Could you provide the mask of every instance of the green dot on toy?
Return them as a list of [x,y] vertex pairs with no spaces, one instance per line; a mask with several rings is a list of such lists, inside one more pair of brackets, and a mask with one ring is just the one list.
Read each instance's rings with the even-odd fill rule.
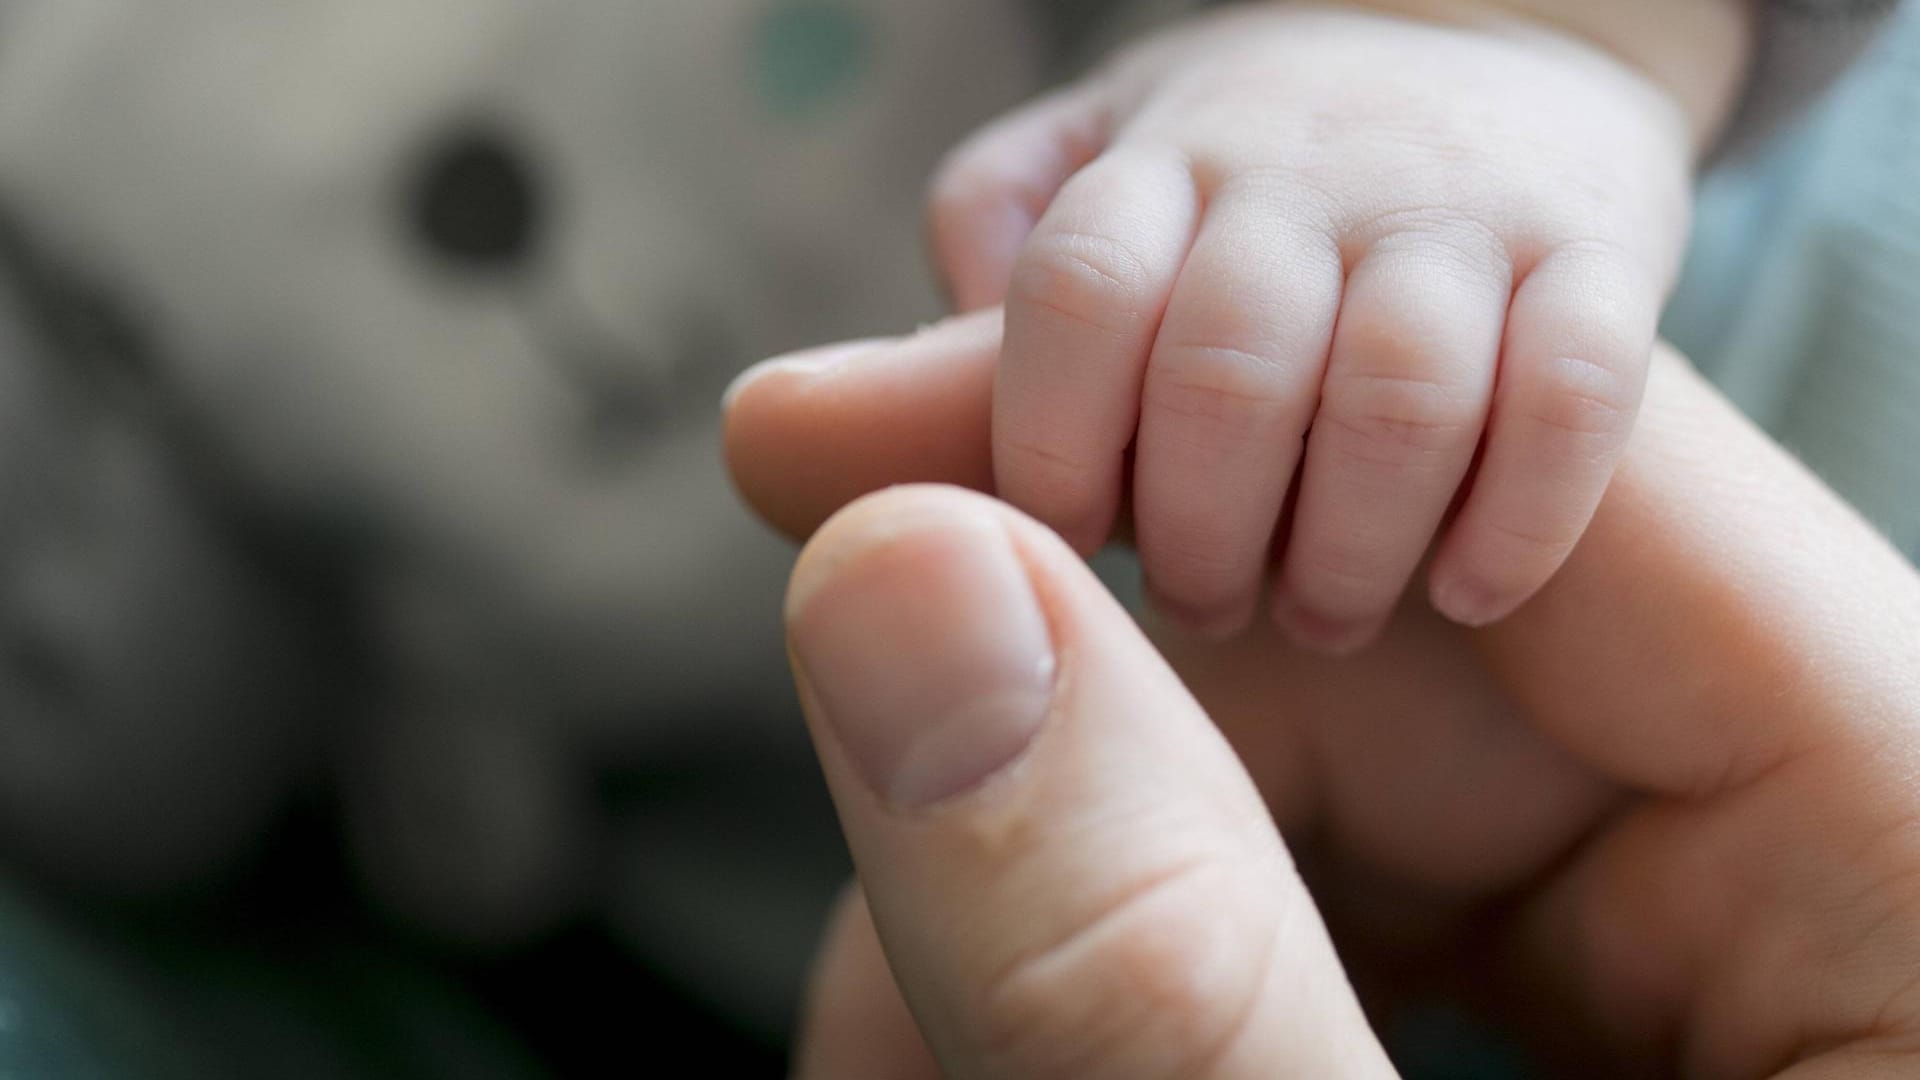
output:
[[755,28],[753,50],[761,98],[770,111],[783,118],[796,119],[818,114],[856,89],[872,63],[875,43],[873,29],[863,16],[832,0],[783,0],[774,4]]

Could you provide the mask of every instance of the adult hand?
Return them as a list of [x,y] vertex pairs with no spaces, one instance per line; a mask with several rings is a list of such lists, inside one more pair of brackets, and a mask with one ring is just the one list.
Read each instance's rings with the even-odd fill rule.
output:
[[[789,594],[791,642],[814,734],[861,876],[823,950],[799,1062],[801,1076],[1372,1076],[1391,1072],[1359,1009],[1428,990],[1459,996],[1535,1038],[1565,1071],[1607,1075],[1894,1077],[1920,1073],[1920,579],[1856,517],[1670,356],[1658,363],[1641,429],[1595,522],[1564,571],[1520,613],[1489,631],[1459,632],[1414,609],[1361,661],[1316,661],[1263,637],[1223,646],[1167,637],[1168,666],[1061,542],[1009,509],[952,488],[907,488],[860,501],[812,538]],[[802,536],[855,496],[907,479],[983,487],[991,475],[986,431],[998,325],[989,313],[920,336],[763,368],[731,398],[729,450],[741,488],[771,520]],[[1311,896],[1293,871],[1283,833],[1315,886]]]

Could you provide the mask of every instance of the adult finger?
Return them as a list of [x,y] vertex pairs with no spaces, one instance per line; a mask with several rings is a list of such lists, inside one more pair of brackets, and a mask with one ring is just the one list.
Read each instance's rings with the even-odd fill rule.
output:
[[807,989],[794,1056],[793,1080],[942,1080],[941,1073],[892,977],[863,893],[856,884],[843,894],[831,918]]
[[726,454],[735,484],[754,511],[795,539],[807,537],[836,511],[860,496],[900,482],[940,482],[986,491],[993,487],[990,429],[994,374],[1002,339],[1000,311],[995,309],[944,322],[907,338],[838,345],[764,362],[742,375],[726,395]]
[[1619,780],[1662,791],[1702,794],[1742,783],[1802,748],[1871,737],[1893,702],[1920,700],[1920,671],[1912,663],[1911,642],[1920,641],[1920,578],[1895,550],[1829,489],[1743,417],[1670,350],[1662,350],[1653,370],[1640,423],[1608,494],[1564,568],[1533,601],[1477,638],[1484,656],[1510,692],[1547,732]]
[[952,1077],[1391,1076],[1257,791],[1216,729],[1098,580],[1056,535],[997,502],[951,488],[901,488],[857,502],[818,533],[796,568],[788,603],[791,648],[811,729],[889,962],[940,1064]]

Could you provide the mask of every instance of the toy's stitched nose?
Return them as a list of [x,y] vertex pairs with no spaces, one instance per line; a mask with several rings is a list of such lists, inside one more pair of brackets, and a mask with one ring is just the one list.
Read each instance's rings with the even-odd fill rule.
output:
[[409,217],[420,242],[434,253],[465,268],[494,271],[513,270],[531,260],[538,244],[543,207],[538,181],[528,160],[503,135],[482,130],[469,130],[446,140],[428,157],[409,194]]

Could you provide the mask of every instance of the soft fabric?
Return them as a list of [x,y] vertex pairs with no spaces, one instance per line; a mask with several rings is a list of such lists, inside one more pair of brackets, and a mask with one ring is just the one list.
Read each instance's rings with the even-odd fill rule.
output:
[[703,993],[778,1025],[843,857],[790,701],[777,617],[790,552],[735,505],[716,450],[719,390],[745,362],[814,341],[909,326],[940,311],[919,251],[920,188],[940,154],[975,125],[1038,90],[1067,40],[1045,34],[1023,0],[702,0],[698,3],[371,0],[285,5],[236,0],[26,0],[0,12],[0,447],[0,846],[9,861],[68,885],[119,892],[199,886],[263,843],[290,798],[335,802],[368,891],[402,920],[460,940],[518,941],[571,918],[604,918]]
[[1724,155],[1736,159],[1761,147],[1784,126],[1797,119],[1859,55],[1881,31],[1900,0],[1757,0],[1759,26],[1747,89],[1721,148]]
[[1755,159],[1713,174],[1703,188],[1692,258],[1665,330],[1739,405],[1798,454],[1915,558],[1920,556],[1920,266],[1920,13],[1908,5],[1862,64],[1806,122]]

